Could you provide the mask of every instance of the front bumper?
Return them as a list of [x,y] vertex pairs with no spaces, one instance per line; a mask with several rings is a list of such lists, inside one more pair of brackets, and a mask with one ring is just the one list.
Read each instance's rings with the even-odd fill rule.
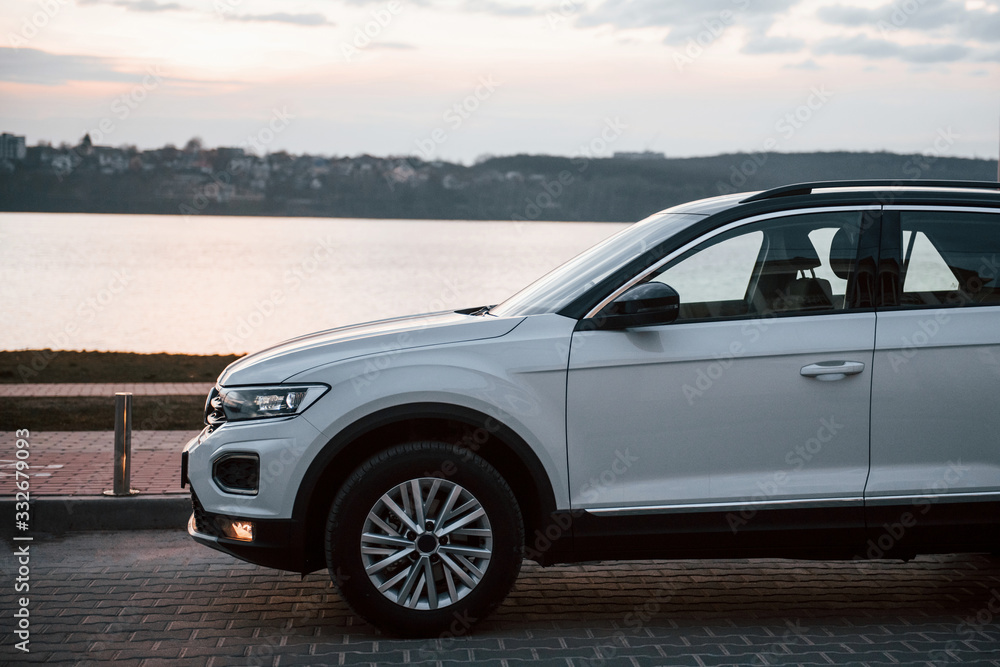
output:
[[[181,486],[191,485],[192,513],[188,523],[188,532],[195,541],[251,563],[267,567],[301,573],[309,573],[325,567],[322,535],[307,535],[303,521],[292,516],[294,494],[288,490],[296,488],[296,470],[302,462],[303,442],[311,442],[319,433],[302,418],[269,420],[237,427],[227,426],[210,431],[206,429],[186,443],[181,456]],[[235,495],[220,487],[212,475],[213,462],[225,454],[244,453],[258,454],[263,465],[268,465],[267,474],[263,475],[261,492],[255,495]],[[236,520],[248,521],[254,524],[252,541],[237,540],[226,536],[221,527]]]
[[[204,510],[196,494],[192,491],[192,503],[193,509],[187,528],[189,535],[196,541],[245,561],[266,567],[305,574],[324,568],[325,564],[318,554],[307,554],[303,546],[306,542],[301,523],[292,519],[265,519],[229,516],[211,513]],[[226,538],[219,526],[235,519],[245,519],[254,522],[254,541],[248,542]]]

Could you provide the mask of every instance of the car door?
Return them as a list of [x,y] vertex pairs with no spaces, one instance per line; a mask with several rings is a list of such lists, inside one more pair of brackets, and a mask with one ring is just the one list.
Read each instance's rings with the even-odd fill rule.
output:
[[[571,504],[593,521],[577,522],[578,547],[583,551],[611,533],[641,549],[654,545],[647,536],[688,532],[683,544],[726,548],[734,544],[763,545],[772,538],[759,536],[795,526],[814,534],[793,545],[806,552],[833,544],[861,544],[863,516],[862,499],[868,468],[869,409],[875,321],[871,298],[877,235],[877,206],[766,215],[722,227],[671,255],[640,279],[665,281],[681,295],[680,316],[671,324],[615,331],[577,329],[572,338],[567,387],[567,430]],[[856,260],[860,247],[865,260],[860,272]]]
[[865,495],[870,529],[865,549],[871,557],[918,552],[995,548],[1000,512],[1000,258],[1000,211],[951,207],[934,207],[886,206],[879,281],[887,285],[879,311],[873,372],[871,472]]

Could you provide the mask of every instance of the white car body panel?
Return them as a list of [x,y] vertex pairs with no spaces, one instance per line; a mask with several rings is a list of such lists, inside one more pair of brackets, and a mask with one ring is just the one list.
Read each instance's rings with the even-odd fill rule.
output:
[[957,496],[968,493],[1000,494],[1000,409],[997,399],[1000,388],[1000,307],[909,310],[879,313],[873,380],[871,455],[871,471],[865,497],[895,497]]
[[[875,325],[875,313],[854,313],[772,319],[679,324],[631,330],[578,332],[574,335],[568,381],[568,438],[572,507],[576,509],[720,503],[742,504],[790,499],[854,499],[859,505],[868,469],[870,374]],[[833,359],[864,362],[866,371],[833,382],[800,376],[801,367]],[[636,460],[627,471],[614,464],[619,451]],[[783,419],[774,419],[778,408]]]

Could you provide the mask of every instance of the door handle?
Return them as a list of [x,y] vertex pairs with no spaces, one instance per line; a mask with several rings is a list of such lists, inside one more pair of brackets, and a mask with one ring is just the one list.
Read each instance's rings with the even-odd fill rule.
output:
[[842,379],[849,375],[861,373],[865,367],[864,363],[852,361],[825,361],[804,366],[800,370],[800,374],[805,377],[811,377],[821,381],[832,381]]

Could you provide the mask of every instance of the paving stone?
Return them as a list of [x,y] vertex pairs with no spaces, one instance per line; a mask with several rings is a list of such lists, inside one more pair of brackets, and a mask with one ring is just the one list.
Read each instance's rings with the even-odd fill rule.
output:
[[695,656],[687,655],[682,656],[672,656],[668,658],[644,657],[636,657],[631,664],[636,664],[642,667],[661,667],[668,664],[672,667],[704,667],[704,664],[699,661]]
[[[443,642],[386,637],[356,617],[331,590],[325,577],[298,577],[242,563],[193,543],[183,532],[139,531],[127,534],[71,535],[50,539],[32,560],[32,655],[24,661],[0,648],[0,664],[102,664],[237,665],[414,664],[430,658],[446,665],[606,665],[735,665],[764,664],[925,665],[935,654],[948,657],[944,665],[988,665],[1000,662],[1000,621],[973,628],[966,622],[984,609],[994,588],[1000,587],[1000,563],[978,556],[926,557],[912,563],[880,563],[864,571],[849,564],[759,560],[616,563],[544,568],[526,563],[515,591],[496,613],[468,635]],[[626,616],[659,597],[661,576],[682,591],[646,615]],[[0,557],[0,571],[10,573],[10,560]]]

